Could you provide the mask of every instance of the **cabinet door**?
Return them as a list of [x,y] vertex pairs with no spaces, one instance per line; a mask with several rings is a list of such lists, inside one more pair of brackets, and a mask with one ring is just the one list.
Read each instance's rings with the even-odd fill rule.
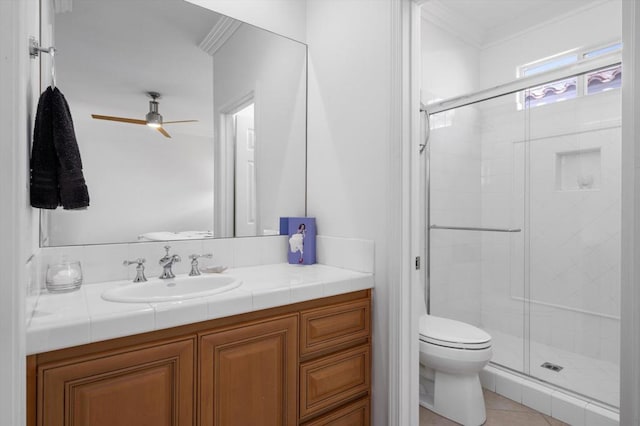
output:
[[159,345],[140,347],[124,352],[106,353],[94,356],[68,360],[63,363],[46,364],[38,367],[38,397],[40,401],[38,412],[38,425],[43,426],[179,426],[194,425],[194,338],[184,340],[165,342]]
[[270,426],[295,425],[297,414],[297,315],[248,324],[240,327],[202,335],[200,339],[200,423],[204,426],[244,426],[251,425]]

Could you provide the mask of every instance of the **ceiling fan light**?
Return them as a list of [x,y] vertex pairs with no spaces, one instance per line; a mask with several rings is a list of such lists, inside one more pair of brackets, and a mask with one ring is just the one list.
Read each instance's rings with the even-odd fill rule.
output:
[[158,128],[162,126],[162,117],[159,113],[155,112],[152,111],[147,114],[145,118],[146,118],[146,124],[150,127],[154,128]]

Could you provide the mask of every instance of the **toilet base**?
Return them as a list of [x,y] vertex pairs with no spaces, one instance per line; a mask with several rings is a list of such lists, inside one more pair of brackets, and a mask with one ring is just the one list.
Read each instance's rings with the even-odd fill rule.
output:
[[420,405],[442,416],[466,426],[480,426],[486,421],[486,413],[483,394],[478,374],[466,375],[456,375],[435,371],[434,381],[421,376],[420,380]]

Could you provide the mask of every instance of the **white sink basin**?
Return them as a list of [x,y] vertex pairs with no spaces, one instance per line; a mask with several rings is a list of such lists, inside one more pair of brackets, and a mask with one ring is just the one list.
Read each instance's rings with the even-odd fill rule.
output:
[[241,281],[232,276],[206,274],[198,276],[181,276],[171,279],[162,279],[156,278],[140,283],[128,283],[102,292],[102,298],[109,301],[131,303],[147,303],[173,301],[177,301],[201,297],[205,297],[229,291],[241,285]]

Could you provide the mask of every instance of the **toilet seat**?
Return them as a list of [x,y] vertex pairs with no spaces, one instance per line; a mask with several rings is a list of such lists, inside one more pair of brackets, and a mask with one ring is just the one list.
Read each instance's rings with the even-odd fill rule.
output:
[[491,347],[491,336],[487,333],[480,329],[471,325],[455,320],[428,315],[420,316],[419,325],[420,340],[427,343],[448,348],[466,350],[479,350]]

